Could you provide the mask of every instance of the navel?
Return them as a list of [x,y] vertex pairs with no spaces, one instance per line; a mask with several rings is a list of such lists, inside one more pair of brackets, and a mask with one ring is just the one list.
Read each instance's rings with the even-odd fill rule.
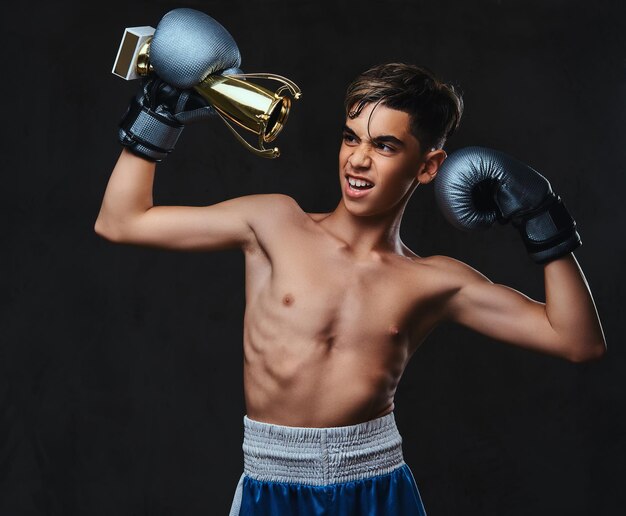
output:
[[292,305],[294,301],[294,297],[290,294],[286,294],[283,298],[283,304],[287,306],[288,306]]

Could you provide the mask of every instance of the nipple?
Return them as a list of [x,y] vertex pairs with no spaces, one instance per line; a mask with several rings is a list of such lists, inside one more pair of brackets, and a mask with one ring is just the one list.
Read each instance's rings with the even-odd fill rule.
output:
[[395,336],[399,335],[399,328],[395,325],[391,325],[389,328],[389,332],[391,336]]
[[294,300],[293,296],[290,294],[286,294],[283,298],[283,304],[287,306],[290,306],[292,303],[293,305]]

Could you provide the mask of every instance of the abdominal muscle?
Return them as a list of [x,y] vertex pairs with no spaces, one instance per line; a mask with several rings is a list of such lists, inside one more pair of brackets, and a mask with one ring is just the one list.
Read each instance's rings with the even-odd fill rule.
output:
[[404,363],[404,353],[399,353],[391,367],[383,365],[372,357],[360,355],[355,347],[339,341],[328,343],[294,339],[289,341],[279,340],[260,344],[249,342],[244,345],[244,387],[248,417],[255,420],[288,426],[325,427],[350,425],[380,417],[392,411],[395,391]]
[[244,370],[244,380],[247,414],[251,419],[289,426],[324,427],[350,425],[383,416],[393,410],[393,398],[398,378],[392,371],[386,371],[381,366],[356,357],[354,351],[329,348],[322,344],[292,342],[291,345],[273,345],[267,352],[250,351],[251,345],[246,347]]
[[[417,298],[414,281],[407,281],[409,259],[396,257],[368,263],[355,263],[342,251],[314,232],[304,235],[302,228],[292,234],[285,234],[288,229],[283,228],[279,252],[273,250],[271,263],[265,249],[246,249],[246,310],[244,320],[244,388],[247,416],[254,420],[287,426],[326,427],[352,425],[386,415],[394,409],[395,390],[410,356],[432,326],[433,315],[421,308],[420,324],[415,324]],[[410,265],[411,274],[415,274],[415,265]]]

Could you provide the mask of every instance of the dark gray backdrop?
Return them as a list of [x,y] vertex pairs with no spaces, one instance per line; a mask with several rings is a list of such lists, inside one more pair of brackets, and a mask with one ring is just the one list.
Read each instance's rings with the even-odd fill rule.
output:
[[[503,0],[463,1],[298,2],[256,1],[200,2],[14,3],[3,15],[2,234],[0,394],[0,515],[225,515],[241,470],[243,259],[239,252],[181,253],[111,244],[93,234],[93,225],[109,174],[119,154],[115,127],[136,87],[109,73],[125,26],[155,25],[173,7],[195,7],[214,17],[230,31],[241,49],[243,70],[276,72],[297,81],[304,93],[278,142],[284,156],[269,162],[242,149],[219,119],[187,128],[175,151],[159,169],[155,189],[156,204],[203,205],[246,194],[280,192],[293,196],[306,211],[332,211],[339,199],[337,163],[344,89],[355,75],[373,64],[396,60],[426,65],[465,91],[466,113],[459,133],[449,142],[448,150],[472,144],[491,146],[515,155],[547,176],[576,218],[584,245],[575,253],[589,281],[606,334],[610,353],[598,363],[576,364],[514,348],[456,326],[440,326],[414,356],[398,389],[396,413],[407,461],[411,465],[430,516],[479,515],[621,515],[624,504],[624,396],[622,335],[625,249],[623,234],[625,54],[624,11],[621,2],[515,1]],[[470,236],[451,228],[437,211],[430,186],[416,192],[406,212],[401,236],[419,255],[446,254],[464,261],[491,278],[544,301],[542,269],[530,261],[515,230],[506,226]]]

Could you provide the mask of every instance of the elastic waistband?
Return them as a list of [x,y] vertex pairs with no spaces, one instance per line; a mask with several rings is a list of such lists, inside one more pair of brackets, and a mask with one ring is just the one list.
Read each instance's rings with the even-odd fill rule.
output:
[[256,480],[314,485],[325,485],[362,479],[389,473],[403,465],[402,440],[395,423],[395,416],[391,413],[380,418],[350,426],[323,428],[290,427],[254,421],[244,415],[244,474]]

